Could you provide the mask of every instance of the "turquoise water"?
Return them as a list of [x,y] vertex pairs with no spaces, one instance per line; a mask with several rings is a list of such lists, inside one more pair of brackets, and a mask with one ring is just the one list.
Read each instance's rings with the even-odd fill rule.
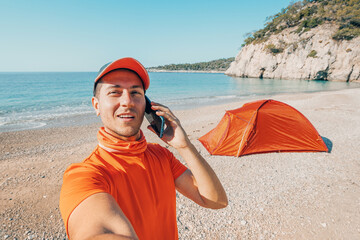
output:
[[[41,127],[49,125],[61,120],[65,126],[68,118],[79,119],[88,117],[93,111],[91,104],[93,81],[97,73],[87,72],[63,72],[59,73],[0,73],[0,132],[21,130]],[[239,78],[235,78],[217,73],[150,73],[151,83],[147,95],[153,100],[167,105],[173,109],[180,109],[196,107],[200,105],[217,104],[235,100],[239,100],[261,95],[265,96],[280,93],[289,93],[323,91],[335,90],[358,87],[360,84],[353,83],[314,81],[286,80]]]

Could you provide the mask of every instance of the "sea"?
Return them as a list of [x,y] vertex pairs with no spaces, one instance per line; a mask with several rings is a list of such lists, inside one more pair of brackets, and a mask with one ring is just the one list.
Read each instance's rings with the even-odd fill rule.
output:
[[[97,73],[93,72],[26,72],[22,73],[16,72],[0,72],[0,132],[18,131],[31,129],[61,126],[68,126],[94,123],[100,121],[95,115],[91,102],[93,83]],[[201,106],[225,103],[240,100],[252,99],[261,96],[265,98],[274,94],[328,91],[360,87],[360,83],[355,83],[320,81],[290,80],[246,78],[231,77],[220,73],[165,72],[164,72],[150,72],[150,87],[147,92],[147,96],[152,100],[166,105],[175,110],[194,108]]]

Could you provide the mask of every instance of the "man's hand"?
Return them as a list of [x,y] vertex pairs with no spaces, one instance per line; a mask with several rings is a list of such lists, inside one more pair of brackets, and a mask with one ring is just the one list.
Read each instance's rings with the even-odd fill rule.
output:
[[[173,114],[169,108],[165,106],[158,103],[152,102],[152,109],[155,110],[157,115],[159,116],[163,116],[165,120],[166,127],[164,131],[163,137],[161,138],[164,142],[177,149],[183,148],[189,146],[190,142],[190,141],[180,123],[179,119]],[[153,131],[151,127],[152,126],[148,126],[149,129]]]
[[164,117],[167,126],[164,132],[162,139],[165,142],[176,149],[186,162],[190,170],[185,171],[183,174],[176,179],[175,184],[178,191],[203,207],[217,209],[226,207],[228,203],[227,197],[221,183],[213,170],[203,157],[199,153],[190,141],[180,123],[179,119],[171,112],[169,108],[158,103],[152,102],[152,109],[157,111],[157,115]]

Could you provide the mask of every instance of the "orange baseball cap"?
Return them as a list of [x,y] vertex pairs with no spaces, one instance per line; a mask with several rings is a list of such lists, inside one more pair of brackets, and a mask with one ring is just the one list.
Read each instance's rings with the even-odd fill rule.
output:
[[143,83],[144,89],[147,90],[150,84],[150,81],[148,73],[145,68],[140,62],[135,59],[130,57],[125,57],[127,58],[122,58],[106,64],[102,67],[100,69],[94,83],[94,89],[99,79],[100,79],[105,75],[111,71],[115,70],[116,69],[128,69],[133,71],[138,74]]

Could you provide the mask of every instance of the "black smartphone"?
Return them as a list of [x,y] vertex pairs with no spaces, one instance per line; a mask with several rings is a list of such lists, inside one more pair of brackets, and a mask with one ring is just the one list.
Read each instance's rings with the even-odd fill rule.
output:
[[156,115],[156,111],[152,109],[151,108],[151,102],[149,98],[145,95],[146,102],[145,115],[146,118],[149,122],[152,127],[159,137],[162,138],[163,135],[165,122],[164,117]]

